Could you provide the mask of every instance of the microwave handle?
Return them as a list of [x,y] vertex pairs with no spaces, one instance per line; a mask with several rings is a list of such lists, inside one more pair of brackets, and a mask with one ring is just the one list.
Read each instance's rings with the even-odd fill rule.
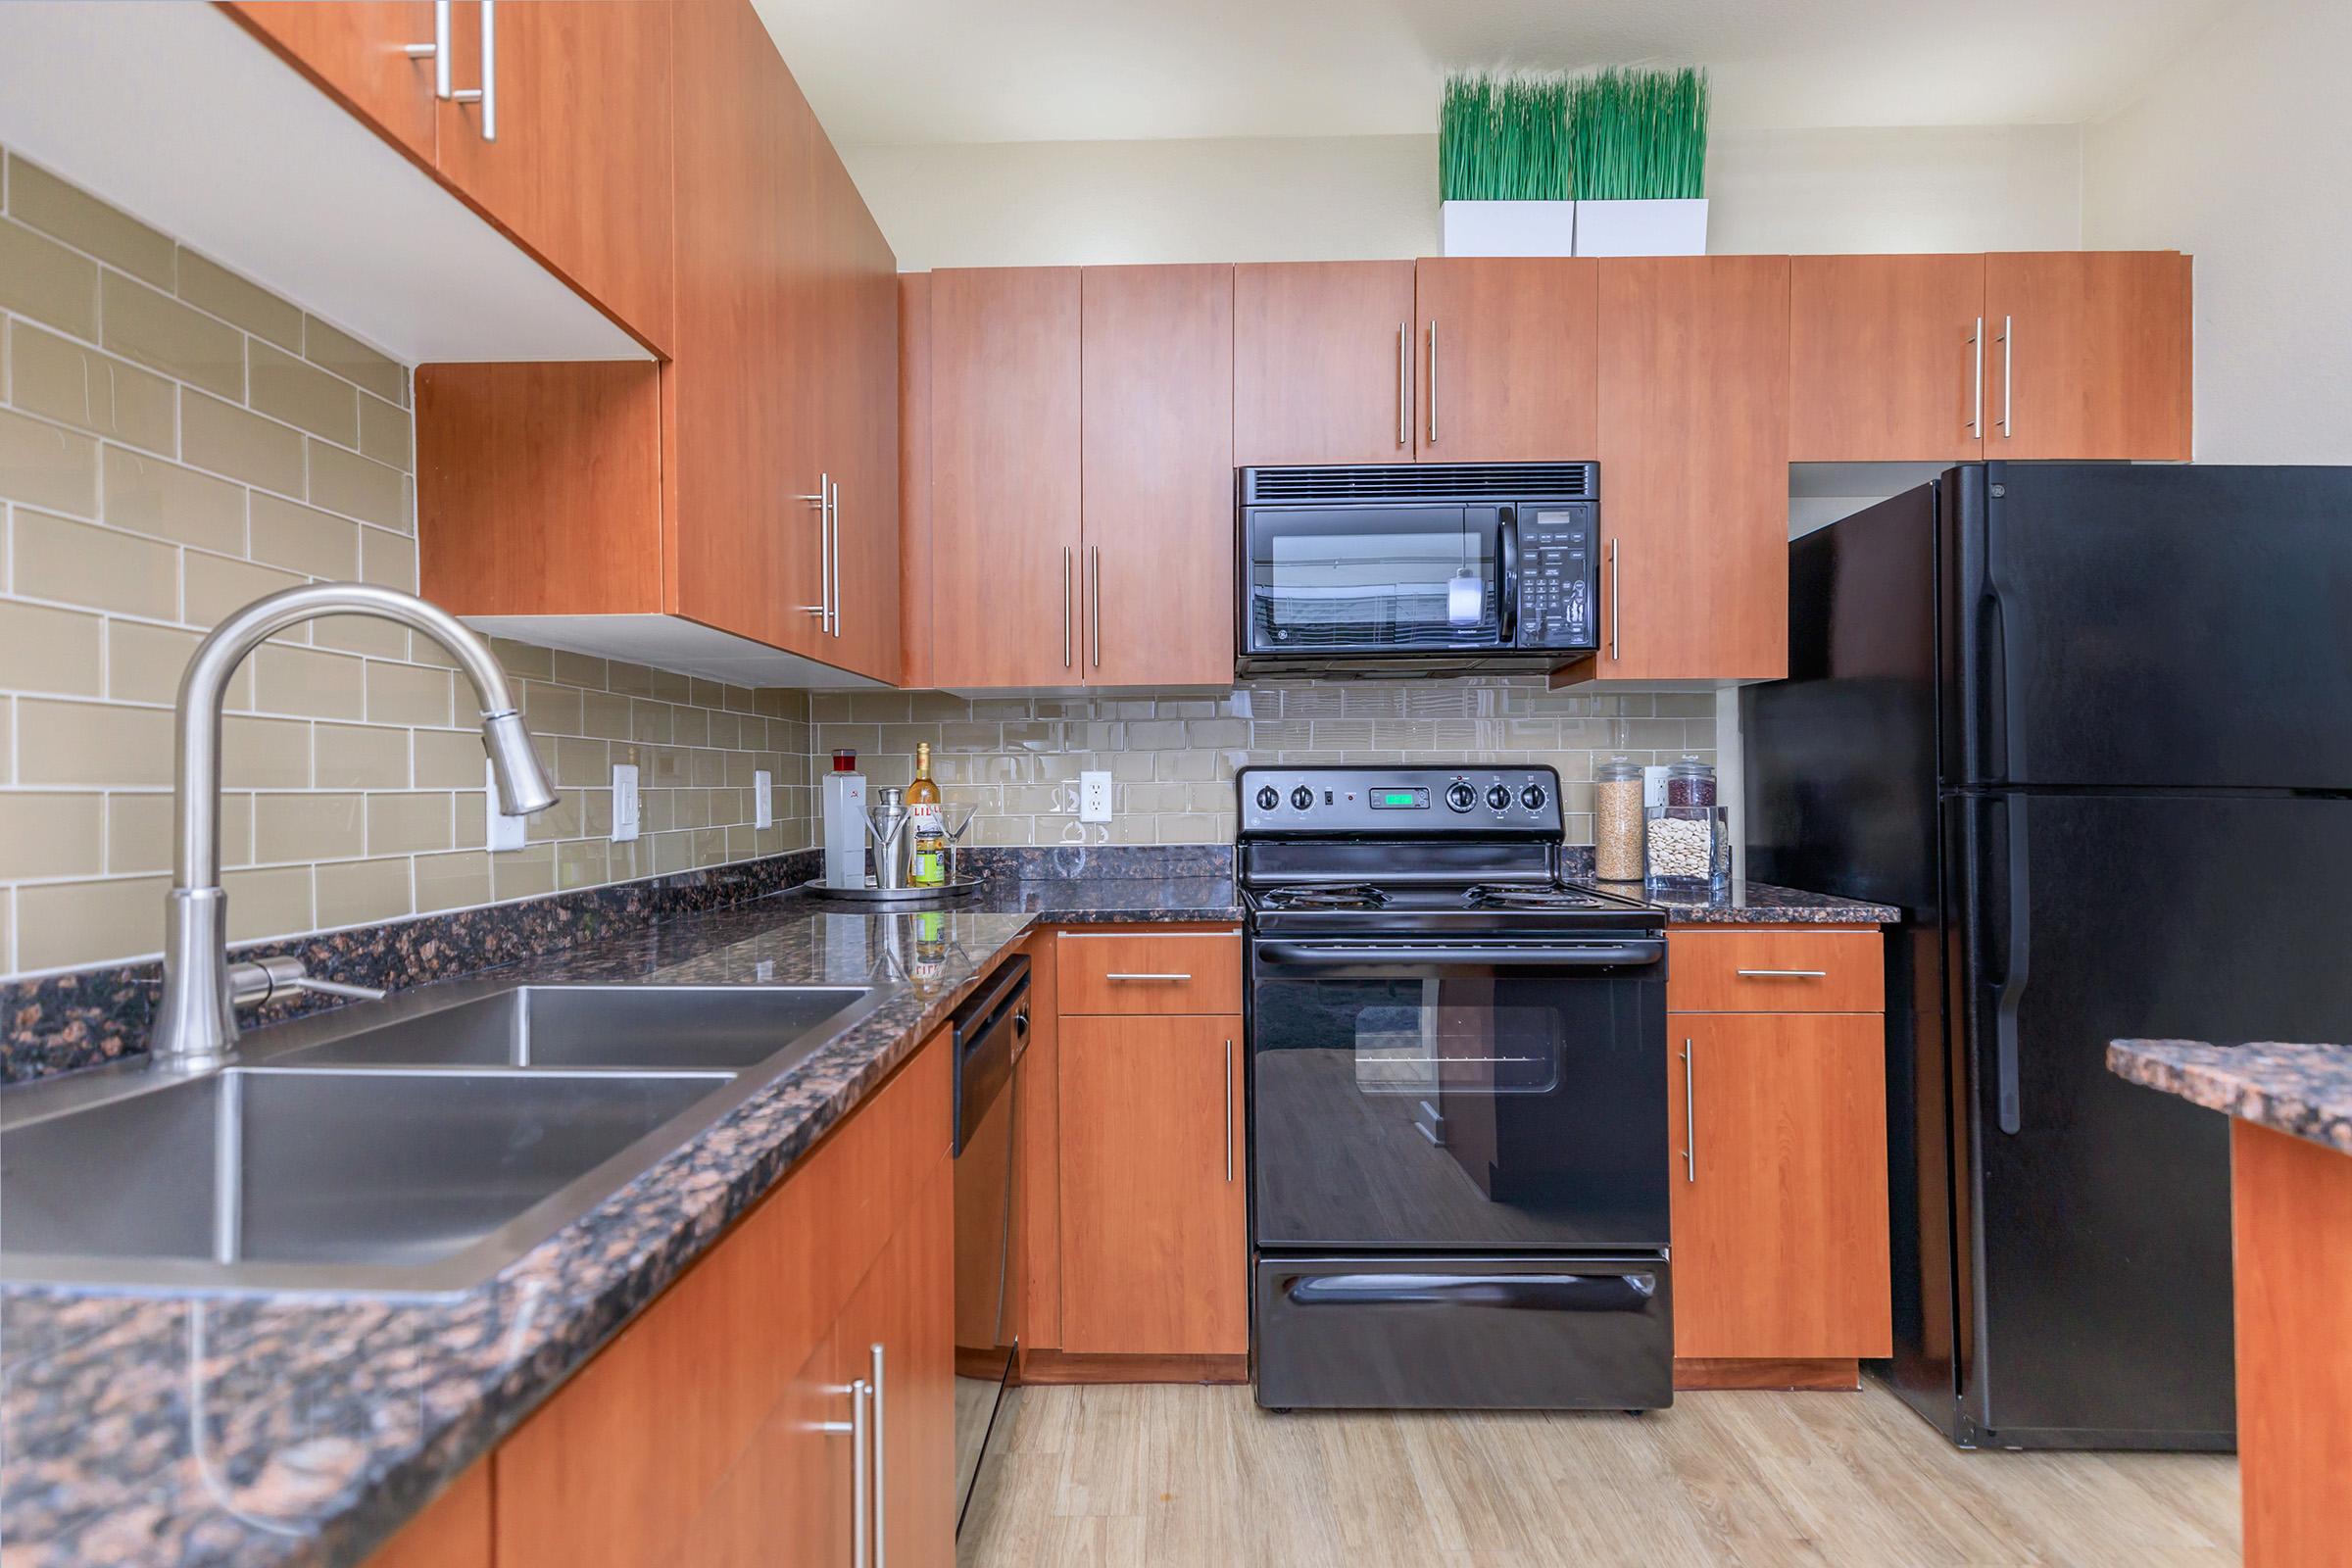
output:
[[1514,507],[1505,506],[1498,509],[1498,545],[1499,566],[1498,602],[1499,644],[1505,647],[1514,646],[1517,627],[1520,564],[1519,527]]

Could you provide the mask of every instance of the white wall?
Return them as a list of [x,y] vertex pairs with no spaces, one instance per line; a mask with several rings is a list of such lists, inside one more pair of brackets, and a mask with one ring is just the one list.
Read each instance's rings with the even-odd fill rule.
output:
[[2347,118],[2341,76],[2352,50],[2352,5],[2291,2],[2252,5],[2228,19],[2152,81],[2134,103],[2086,129],[2084,152],[2084,239],[2098,248],[2179,248],[2194,255],[2196,458],[2203,463],[2352,463],[2352,307],[2346,304],[2352,266],[2352,119]]
[[[845,161],[906,270],[943,267],[1241,260],[1313,260],[1425,256],[1438,251],[1437,141],[1434,136],[970,144],[845,149]],[[2073,125],[1717,132],[1710,155],[1711,249],[1730,252],[2074,248],[2081,240],[2081,130]]]

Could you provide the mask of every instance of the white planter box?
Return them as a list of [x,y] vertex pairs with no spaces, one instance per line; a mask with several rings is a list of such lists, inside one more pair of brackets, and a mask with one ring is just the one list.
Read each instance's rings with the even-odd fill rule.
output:
[[1575,255],[1588,257],[1690,256],[1706,254],[1707,200],[1691,199],[1577,201]]
[[1575,247],[1578,203],[1571,201],[1443,201],[1441,254],[1446,257],[1569,256],[1576,254]]

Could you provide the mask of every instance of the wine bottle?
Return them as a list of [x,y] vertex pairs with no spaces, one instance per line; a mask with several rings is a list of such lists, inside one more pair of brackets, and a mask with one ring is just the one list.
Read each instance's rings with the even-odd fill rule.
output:
[[912,836],[909,881],[912,886],[937,887],[945,885],[946,846],[941,792],[930,776],[930,748],[928,743],[918,743],[915,775],[905,796],[909,817],[907,830]]

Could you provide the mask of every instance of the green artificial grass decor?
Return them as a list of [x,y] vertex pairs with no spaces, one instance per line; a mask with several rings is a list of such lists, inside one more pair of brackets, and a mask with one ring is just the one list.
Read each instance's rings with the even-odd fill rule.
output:
[[1701,196],[1707,130],[1708,92],[1704,72],[1612,69],[1575,79],[1559,74],[1456,73],[1446,78],[1441,105],[1442,194],[1445,200],[1652,199]]
[[1558,76],[1457,74],[1446,79],[1441,108],[1442,197],[1446,200],[1567,200],[1573,197],[1569,135],[1570,82]]
[[1682,199],[1702,197],[1709,95],[1705,75],[1698,70],[1651,71],[1611,69],[1577,81],[1573,89],[1570,113],[1576,196],[1584,200]]

